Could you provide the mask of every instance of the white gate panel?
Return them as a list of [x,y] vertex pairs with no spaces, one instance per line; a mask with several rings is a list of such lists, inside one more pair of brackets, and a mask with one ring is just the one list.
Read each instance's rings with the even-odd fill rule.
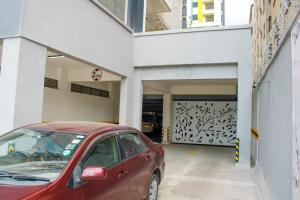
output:
[[233,146],[235,145],[237,134],[236,130],[237,122],[237,101],[173,101],[173,117],[172,140],[173,143],[201,144]]

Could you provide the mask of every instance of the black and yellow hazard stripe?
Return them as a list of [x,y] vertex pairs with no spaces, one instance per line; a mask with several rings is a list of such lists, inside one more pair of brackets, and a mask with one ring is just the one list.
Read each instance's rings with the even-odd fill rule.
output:
[[162,126],[161,133],[161,141],[163,144],[164,140],[164,128]]
[[257,130],[258,129],[252,128],[251,131],[252,135],[258,140],[259,138],[259,134]]
[[241,139],[237,138],[236,145],[236,163],[240,162],[239,161],[239,148],[240,140]]
[[170,128],[169,126],[167,129],[167,141],[170,142],[171,140],[171,135],[170,132],[171,134]]

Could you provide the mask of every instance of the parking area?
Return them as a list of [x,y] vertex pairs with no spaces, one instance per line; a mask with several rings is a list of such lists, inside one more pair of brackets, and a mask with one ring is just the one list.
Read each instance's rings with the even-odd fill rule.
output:
[[205,146],[197,145],[187,145],[173,144],[171,145],[165,145],[166,155],[166,169],[164,179],[161,184],[159,194],[159,200],[260,200],[255,182],[255,178],[252,169],[236,167],[234,160],[234,148],[226,147]]

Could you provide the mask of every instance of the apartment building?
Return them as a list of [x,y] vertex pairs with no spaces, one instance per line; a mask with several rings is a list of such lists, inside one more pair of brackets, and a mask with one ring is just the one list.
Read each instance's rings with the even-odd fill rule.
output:
[[[208,26],[219,26],[223,24],[224,20],[223,13],[224,8],[223,3],[225,3],[221,0],[188,0],[187,3],[187,22],[188,20],[187,26],[191,28],[195,27]],[[223,23],[222,21],[223,18]]]
[[184,1],[183,8],[185,14],[187,15],[183,15],[184,23],[187,28],[191,28],[211,26],[228,26],[242,24],[249,20],[248,16],[250,15],[250,10],[249,8],[252,2],[252,0],[237,1],[233,0],[188,0]]

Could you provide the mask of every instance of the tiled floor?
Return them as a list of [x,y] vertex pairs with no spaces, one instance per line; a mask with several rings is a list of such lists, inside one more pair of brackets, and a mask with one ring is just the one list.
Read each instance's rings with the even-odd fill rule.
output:
[[202,146],[196,145],[166,145],[166,167],[165,176],[160,186],[159,196],[159,200],[259,200],[257,190],[254,179],[254,175],[251,169],[237,168],[234,162],[234,149],[225,147]]

